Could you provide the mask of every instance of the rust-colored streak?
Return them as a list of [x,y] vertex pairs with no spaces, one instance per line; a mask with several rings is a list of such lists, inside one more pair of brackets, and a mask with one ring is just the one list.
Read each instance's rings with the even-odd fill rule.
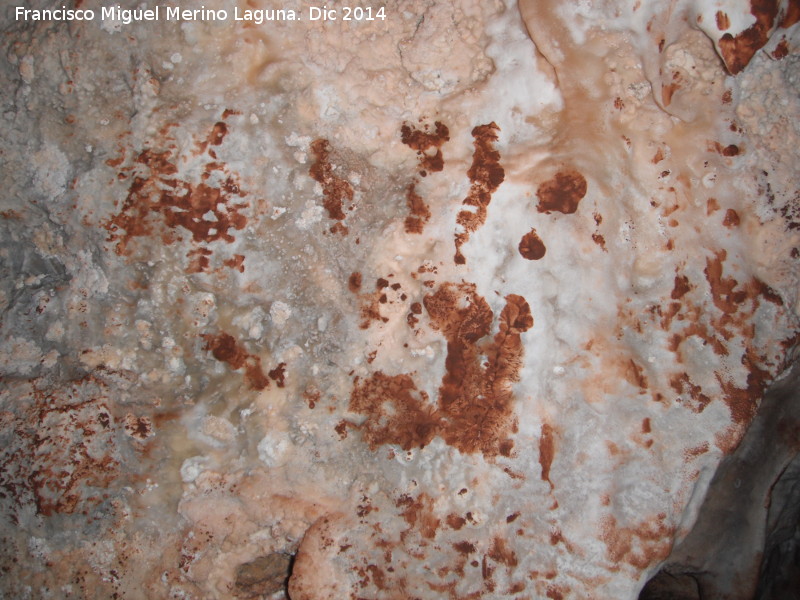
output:
[[[311,145],[311,151],[315,157],[315,162],[311,167],[309,172],[311,177],[323,187],[323,205],[328,213],[329,218],[340,221],[345,219],[344,208],[344,202],[353,202],[354,194],[352,186],[346,181],[335,174],[334,169],[330,161],[331,147],[327,139],[317,139]],[[341,228],[336,231],[346,233],[345,229]]]
[[465,454],[480,452],[485,456],[510,455],[513,445],[509,437],[516,427],[513,409],[512,383],[519,379],[523,350],[520,334],[534,326],[528,303],[521,296],[509,295],[500,316],[499,330],[490,343],[484,340],[490,333],[493,314],[485,300],[476,294],[474,284],[456,284],[446,283],[422,300],[433,328],[442,332],[447,341],[446,372],[442,380],[436,405],[429,402],[427,393],[418,390],[411,376],[407,374],[389,376],[379,371],[364,380],[357,379],[350,399],[349,410],[367,416],[360,428],[365,440],[373,450],[383,444],[396,444],[407,450],[416,447],[425,447],[436,435]]
[[[237,342],[233,336],[221,331],[218,335],[205,334],[201,336],[206,342],[204,350],[211,351],[215,359],[226,363],[234,370],[244,369],[246,380],[253,390],[263,390],[269,386],[269,380],[263,371],[260,357],[246,352]],[[277,369],[270,372],[270,376],[280,374],[280,379],[273,377],[278,383],[279,387],[282,387],[283,379],[283,370],[285,366],[282,362]]]
[[531,229],[531,231],[524,235],[520,241],[518,249],[522,257],[528,260],[538,260],[544,257],[546,250],[545,245],[537,233],[535,229]]
[[730,20],[728,16],[725,12],[721,11],[717,11],[715,18],[717,28],[721,31],[729,29],[730,25]]
[[465,264],[466,260],[461,251],[461,246],[468,241],[470,234],[476,230],[485,223],[488,213],[488,208],[492,195],[504,181],[505,172],[500,163],[500,153],[494,149],[494,144],[498,139],[499,127],[494,122],[475,127],[472,131],[474,149],[472,165],[467,173],[471,183],[470,190],[466,198],[462,201],[462,205],[474,208],[459,211],[456,220],[458,225],[462,226],[463,232],[455,234],[455,243],[456,251],[454,259],[456,264]]
[[772,31],[779,8],[779,0],[751,0],[751,14],[757,19],[754,24],[734,37],[729,33],[724,34],[718,43],[721,54],[726,67],[731,74],[735,75],[744,69],[758,50],[766,44]]
[[558,173],[551,179],[540,185],[537,191],[538,205],[538,212],[549,213],[555,211],[567,214],[575,213],[581,200],[587,194],[587,183],[582,174],[574,170],[570,169]]
[[409,211],[409,215],[405,218],[405,231],[408,233],[421,234],[426,223],[430,220],[431,214],[429,208],[423,199],[416,193],[414,184],[410,184],[407,190],[406,200]]
[[[441,146],[450,139],[449,130],[443,123],[436,120],[433,133],[428,131],[428,125],[424,130],[420,130],[406,124],[401,127],[401,142],[417,152],[420,169],[420,174],[425,175],[429,172],[438,172],[444,169],[444,161]],[[433,155],[428,151],[435,149]]]
[[550,479],[550,471],[555,452],[554,430],[551,425],[547,423],[542,423],[539,445],[539,460],[541,468],[541,477],[542,481],[546,481],[550,484],[551,489],[555,487]]

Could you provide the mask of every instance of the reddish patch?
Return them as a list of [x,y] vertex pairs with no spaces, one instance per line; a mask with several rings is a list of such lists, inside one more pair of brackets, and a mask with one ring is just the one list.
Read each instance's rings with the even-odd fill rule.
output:
[[353,293],[357,293],[360,291],[362,284],[362,276],[360,272],[353,272],[348,279],[348,287],[349,291]]
[[460,530],[466,523],[466,519],[458,515],[452,513],[447,516],[446,521],[447,525],[452,529],[456,530]]
[[658,148],[655,154],[651,160],[652,164],[657,164],[663,160],[664,160],[665,156],[663,151],[662,148]]
[[456,264],[465,264],[466,260],[460,249],[462,245],[468,241],[470,234],[476,230],[485,223],[492,194],[496,191],[505,179],[505,172],[500,163],[500,153],[494,149],[494,144],[498,139],[499,127],[493,122],[489,124],[477,126],[472,131],[474,149],[472,165],[467,173],[471,183],[470,190],[467,196],[461,203],[465,206],[474,207],[474,210],[461,210],[458,214],[456,220],[464,231],[455,235],[455,243],[456,251],[454,259]]
[[710,215],[720,209],[718,202],[715,198],[710,198],[707,200],[707,204],[706,215]]
[[271,379],[276,382],[278,388],[285,388],[285,372],[286,364],[282,362],[274,369],[270,370],[268,374]]
[[224,261],[223,264],[228,267],[234,270],[237,270],[241,273],[243,273],[245,269],[244,264],[245,256],[240,254],[235,254],[232,258]]
[[481,340],[489,334],[493,314],[485,300],[476,294],[473,284],[443,284],[436,293],[426,296],[424,300],[433,328],[442,331],[447,341],[446,373],[443,378],[437,405],[430,404],[426,392],[418,391],[411,376],[406,374],[389,376],[377,371],[364,381],[356,379],[349,406],[351,411],[368,416],[360,428],[371,450],[382,444],[397,444],[406,450],[427,445],[437,435],[450,445],[467,454],[481,452],[486,456],[496,456],[512,449],[508,437],[515,429],[511,384],[517,380],[523,351],[520,334],[533,326],[528,303],[521,296],[509,295],[500,317],[500,330],[490,344]]
[[396,507],[404,509],[400,514],[412,529],[417,529],[424,538],[433,539],[440,524],[440,520],[434,515],[432,508],[433,502],[431,498],[423,493],[419,497],[414,498],[406,494],[402,495],[396,502]]
[[[164,244],[170,244],[183,239],[180,234],[181,230],[189,231],[193,244],[206,244],[219,241],[230,243],[235,239],[229,231],[243,229],[248,221],[240,211],[247,207],[248,203],[233,203],[231,198],[245,196],[233,178],[229,175],[219,187],[212,187],[205,183],[193,184],[174,178],[178,170],[172,159],[172,153],[143,150],[134,159],[135,166],[122,169],[120,176],[127,179],[131,171],[136,172],[121,210],[104,225],[110,234],[107,241],[116,243],[116,254],[129,256],[133,253],[130,244],[134,238],[159,234]],[[211,249],[197,246],[189,255],[197,257],[190,263],[189,272],[208,271]],[[203,179],[215,171],[224,172],[224,166],[218,163],[207,163]],[[221,142],[223,136],[216,125],[211,135]],[[158,231],[159,220],[166,227],[167,231]],[[233,268],[241,268],[241,262],[234,261]]]
[[[431,132],[427,131],[430,127],[425,125],[425,130],[419,130],[406,124],[401,127],[401,142],[416,151],[419,160],[420,172],[423,176],[430,172],[443,171],[444,162],[441,147],[445,142],[449,141],[449,129],[442,123],[437,120],[434,124],[435,130]],[[430,154],[428,150],[435,149],[435,153]]]
[[408,208],[410,214],[406,217],[404,225],[406,233],[413,233],[417,234],[422,233],[424,226],[430,219],[431,213],[427,205],[424,201],[415,191],[415,185],[412,184],[408,186],[406,198]]
[[789,52],[789,48],[787,40],[784,38],[778,43],[770,55],[777,60],[780,60],[788,56]]
[[687,276],[680,276],[676,275],[674,281],[674,285],[673,289],[671,293],[671,298],[674,300],[679,300],[687,293],[692,289]]
[[554,486],[550,478],[550,471],[555,452],[555,443],[553,435],[553,429],[551,425],[544,423],[541,428],[541,433],[539,443],[539,460],[541,468],[541,479],[548,482],[553,490]]
[[[215,335],[205,334],[201,336],[206,342],[204,350],[211,351],[214,358],[231,366],[235,371],[244,368],[246,380],[252,389],[263,390],[269,386],[269,380],[262,370],[261,357],[249,354],[240,346],[232,336],[224,332]],[[282,387],[282,366],[279,366],[281,377],[278,387]],[[276,371],[270,371],[270,376]]]
[[503,564],[510,568],[517,566],[518,560],[514,551],[509,548],[507,543],[503,538],[495,537],[489,551],[488,556],[494,561],[498,563]]
[[606,243],[603,235],[596,233],[592,235],[592,239],[594,243],[598,245],[603,251],[607,252]]
[[540,185],[537,191],[538,205],[538,211],[549,214],[553,211],[569,214],[575,213],[581,200],[587,194],[587,183],[583,175],[573,169],[558,172],[552,179]]
[[783,28],[788,28],[800,21],[800,0],[789,0],[786,12],[779,26]]
[[718,43],[721,54],[726,67],[731,74],[735,75],[744,69],[758,50],[766,44],[772,31],[779,8],[778,0],[751,0],[751,14],[757,19],[754,24],[734,37],[729,33],[724,34]]
[[733,209],[728,209],[723,220],[723,225],[728,228],[738,227],[740,224],[740,219],[738,213]]
[[472,543],[465,541],[455,543],[452,545],[455,550],[461,554],[467,556],[476,552],[476,547]]
[[544,257],[546,250],[544,243],[538,235],[535,229],[531,229],[531,231],[524,235],[521,240],[518,249],[522,257],[530,260],[538,260]]
[[[344,202],[353,202],[354,194],[352,186],[345,180],[335,175],[333,166],[330,161],[331,147],[327,139],[317,139],[312,143],[310,148],[315,157],[315,163],[310,167],[309,175],[323,187],[323,205],[331,219],[341,221],[345,219],[344,208]],[[343,225],[337,224],[342,226],[332,232],[346,234],[347,230]]]
[[717,11],[716,16],[715,14],[716,25],[719,30],[722,31],[726,30],[730,28],[730,20],[728,16],[725,12],[721,11]]
[[665,559],[671,551],[674,528],[665,523],[666,517],[663,513],[633,527],[618,527],[616,519],[611,515],[602,520],[602,529],[601,538],[606,544],[609,558],[617,570],[619,564],[624,562],[638,569],[642,570]]

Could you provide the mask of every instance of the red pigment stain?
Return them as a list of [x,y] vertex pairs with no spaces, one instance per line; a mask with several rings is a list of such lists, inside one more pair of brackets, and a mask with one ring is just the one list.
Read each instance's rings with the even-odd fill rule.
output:
[[[247,353],[242,347],[238,345],[234,337],[224,332],[215,335],[205,334],[201,336],[206,342],[204,350],[211,351],[214,358],[229,365],[234,370],[244,369],[246,379],[251,388],[257,390],[263,390],[269,386],[269,380],[262,370],[261,357]],[[277,368],[269,372],[269,376],[278,383],[278,387],[283,387],[285,363],[281,363]]]
[[603,251],[607,252],[605,237],[598,233],[594,233],[592,237],[593,242],[599,246]]
[[353,272],[348,279],[348,288],[352,293],[356,293],[360,291],[362,283],[362,276],[360,272]]
[[431,214],[429,208],[422,198],[416,193],[414,184],[410,184],[407,190],[406,200],[409,211],[409,215],[406,217],[404,225],[406,233],[413,233],[417,234],[422,233],[425,224],[429,221]]
[[423,493],[419,497],[414,498],[407,494],[402,495],[395,503],[397,508],[404,509],[400,514],[411,527],[418,529],[423,537],[429,539],[433,539],[440,524],[440,520],[435,516],[432,509],[433,501],[428,495]]
[[733,209],[727,209],[723,222],[723,225],[728,228],[732,228],[740,226],[740,219],[738,213]]
[[776,46],[772,53],[771,52],[772,57],[778,60],[785,58],[789,53],[789,48],[787,40],[783,38]]
[[[196,245],[221,241],[230,243],[235,240],[230,230],[243,230],[247,222],[246,217],[239,212],[249,204],[232,202],[232,198],[245,196],[234,179],[230,176],[217,188],[204,183],[194,184],[174,178],[178,170],[169,151],[161,152],[146,149],[135,158],[136,170],[141,172],[134,177],[121,210],[104,225],[110,234],[107,241],[116,243],[116,254],[130,256],[132,252],[131,242],[135,238],[160,234],[161,241],[168,245],[183,239],[180,232],[184,230],[191,234],[191,242]],[[189,272],[203,272],[209,270],[211,250],[201,246],[189,251],[190,263]],[[236,254],[233,259],[223,262],[227,266],[242,271],[244,257]],[[218,163],[207,163],[204,177],[215,171],[224,171],[224,166]],[[220,142],[223,136],[217,123],[211,135]],[[127,177],[131,167],[120,172],[120,177]],[[166,227],[166,231],[158,229],[159,222]]]
[[581,200],[587,194],[587,183],[583,175],[573,169],[558,172],[552,179],[540,185],[537,191],[538,205],[538,211],[544,213],[550,213],[554,211],[570,214],[575,213]]
[[447,340],[446,372],[441,383],[437,404],[430,402],[427,393],[418,390],[411,375],[405,374],[390,376],[378,371],[363,381],[357,377],[348,409],[368,417],[359,427],[365,440],[373,450],[383,444],[397,444],[406,450],[427,445],[436,435],[465,454],[480,452],[486,456],[509,455],[512,446],[509,436],[517,428],[513,412],[512,383],[518,380],[523,351],[520,334],[534,325],[528,304],[521,296],[509,295],[500,316],[499,331],[490,342],[483,340],[490,332],[493,314],[485,300],[476,294],[474,285],[465,283],[458,285],[447,283],[423,300],[433,328],[442,332]]
[[[327,139],[317,139],[311,145],[311,151],[315,157],[316,161],[311,167],[309,172],[311,177],[323,187],[323,205],[331,219],[341,221],[345,218],[343,202],[353,202],[354,194],[352,186],[345,180],[335,175],[330,160],[331,147]],[[346,228],[334,226],[334,233],[341,233],[346,234]]]
[[[420,130],[406,124],[401,127],[401,142],[417,152],[420,170],[420,174],[424,176],[429,172],[438,172],[443,170],[444,164],[441,146],[449,140],[449,129],[442,123],[436,120],[433,133],[428,131],[428,125],[424,130]],[[435,148],[436,152],[432,154],[428,151]]]
[[718,45],[726,67],[731,74],[735,75],[744,69],[758,50],[762,48],[767,42],[779,9],[778,2],[774,0],[751,0],[751,14],[757,19],[754,24],[734,37],[729,33],[724,34],[719,40]]
[[454,259],[456,264],[465,264],[466,260],[460,250],[461,246],[468,241],[470,234],[476,230],[486,222],[488,207],[492,195],[504,181],[505,172],[500,163],[500,153],[494,149],[494,142],[498,140],[497,134],[499,127],[494,122],[475,127],[472,131],[474,149],[472,165],[467,173],[471,183],[470,191],[461,204],[465,206],[474,207],[474,210],[463,210],[458,213],[456,221],[465,231],[455,235],[455,243],[456,251]]
[[[115,420],[108,406],[108,396],[105,384],[90,375],[65,386],[45,392],[32,387],[30,401],[20,405],[14,414],[7,412],[1,415],[4,428],[10,435],[0,455],[0,497],[9,500],[8,515],[15,524],[35,506],[36,515],[49,516],[56,514],[88,514],[107,495],[100,490],[110,487],[121,473],[116,442],[122,423]],[[149,426],[149,419],[143,417],[144,422]]]
[[553,436],[553,429],[551,425],[544,423],[541,428],[541,432],[539,444],[539,460],[541,468],[541,479],[548,482],[553,490],[554,486],[550,478],[550,471],[555,451],[555,442]]
[[531,231],[524,235],[521,240],[518,248],[522,257],[529,260],[538,260],[544,257],[546,252],[546,248],[543,242],[537,233],[535,229],[531,229]]
[[668,556],[672,548],[672,536],[675,527],[665,524],[666,516],[662,513],[632,527],[619,527],[616,520],[612,515],[604,518],[601,525],[601,539],[606,543],[608,559],[615,565],[613,570],[618,570],[621,563],[625,563],[642,570],[662,560]]

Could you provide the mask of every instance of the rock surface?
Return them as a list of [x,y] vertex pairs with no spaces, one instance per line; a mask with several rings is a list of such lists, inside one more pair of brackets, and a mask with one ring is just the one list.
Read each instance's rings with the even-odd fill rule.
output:
[[[736,570],[749,593],[790,585],[797,540],[795,479],[778,476],[796,472],[796,394],[785,378],[797,352],[800,268],[800,64],[797,1],[556,2],[549,0],[393,0],[357,4],[371,20],[311,20],[306,0],[186,3],[190,18],[130,22],[102,18],[97,0],[68,0],[69,7],[97,12],[94,21],[17,20],[13,6],[2,7],[0,265],[0,595],[18,598],[192,598],[269,597],[275,600],[634,598],[662,567],[661,588],[734,597],[720,581]],[[694,546],[695,521],[718,503],[730,510],[730,496],[705,495],[712,480],[738,479],[733,465],[750,461],[771,467],[748,472],[749,510],[752,527],[729,530],[748,550],[724,569],[726,543]],[[751,428],[785,441],[779,450],[741,440]],[[759,506],[772,490],[788,500],[769,513]],[[246,8],[271,21],[234,20]],[[686,575],[696,564],[710,574],[705,582]],[[61,7],[41,0],[31,10]]]

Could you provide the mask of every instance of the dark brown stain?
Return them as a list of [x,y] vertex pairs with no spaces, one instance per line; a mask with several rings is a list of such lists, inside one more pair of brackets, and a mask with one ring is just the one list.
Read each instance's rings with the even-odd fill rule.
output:
[[538,211],[549,214],[553,211],[569,214],[575,213],[581,200],[587,194],[587,183],[582,174],[575,170],[570,169],[559,172],[551,179],[540,185],[537,191],[538,205]]
[[[401,128],[401,142],[417,152],[420,174],[424,176],[429,172],[438,172],[444,169],[444,161],[441,146],[450,139],[449,130],[442,122],[436,120],[433,133],[428,131],[430,127],[426,125],[424,130],[420,130],[405,123]],[[433,148],[437,149],[435,153],[431,154],[427,151]]]
[[[341,221],[345,219],[344,208],[344,202],[351,203],[354,197],[354,190],[349,183],[335,174],[330,160],[331,146],[327,139],[318,139],[311,143],[310,149],[315,158],[315,163],[310,167],[309,175],[323,187],[323,205],[331,219]],[[336,229],[333,233],[341,233],[346,234],[346,228],[343,226]]]
[[522,257],[528,260],[538,260],[544,257],[546,252],[546,248],[543,242],[537,233],[535,229],[531,229],[531,231],[524,235],[520,241],[518,249]]
[[485,223],[488,213],[488,208],[492,195],[499,187],[505,179],[505,172],[500,163],[500,153],[494,149],[494,143],[499,139],[497,134],[500,130],[496,123],[492,123],[475,127],[472,131],[474,150],[472,164],[467,174],[471,183],[470,189],[466,198],[462,201],[462,205],[472,207],[476,210],[463,210],[458,213],[456,221],[464,231],[455,235],[455,242],[456,252],[454,258],[455,264],[465,264],[466,260],[460,250],[462,245],[468,241],[470,234],[476,230]]

